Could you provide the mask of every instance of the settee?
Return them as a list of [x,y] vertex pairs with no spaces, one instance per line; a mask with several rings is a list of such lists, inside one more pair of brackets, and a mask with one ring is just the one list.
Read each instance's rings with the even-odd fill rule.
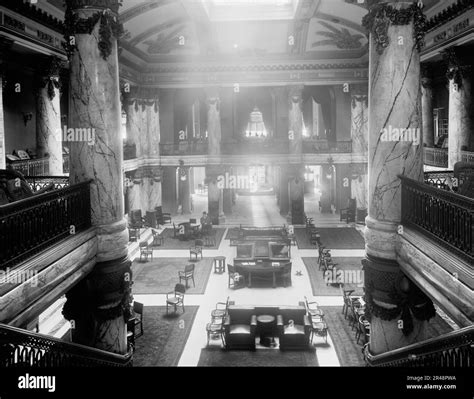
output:
[[270,333],[274,337],[278,337],[280,342],[280,350],[308,349],[311,330],[311,324],[306,311],[305,305],[301,303],[297,306],[279,305],[271,306],[251,306],[233,305],[229,306],[226,318],[224,324],[224,332],[226,349],[240,349],[255,350],[255,343],[256,335],[262,333],[259,328],[257,321],[258,316],[265,315],[274,316],[275,320],[273,324],[265,326],[265,333]]

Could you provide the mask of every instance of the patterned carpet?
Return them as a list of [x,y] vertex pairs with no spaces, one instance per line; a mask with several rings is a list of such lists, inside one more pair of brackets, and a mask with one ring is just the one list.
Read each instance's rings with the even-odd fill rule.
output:
[[[345,280],[345,289],[355,289],[354,295],[362,295],[364,282],[361,261],[364,258],[356,257],[336,257],[332,260],[337,264],[336,268],[341,271],[342,275],[336,274],[332,274],[326,275],[327,280],[332,279],[336,282]],[[327,285],[326,282],[325,276],[321,270],[318,270],[318,263],[316,257],[301,257],[308,273],[312,289],[313,296],[340,296],[341,292],[338,286]]]
[[164,367],[177,366],[189,335],[199,306],[185,306],[185,313],[179,312],[175,315],[166,316],[166,306],[148,306],[144,308],[144,335],[136,339],[133,366],[136,367]]
[[[365,249],[365,241],[359,231],[354,228],[320,228],[316,227],[319,232],[322,244],[327,248],[332,249]],[[295,228],[295,234],[299,249],[312,249],[317,247],[311,245],[305,228]]]
[[316,367],[319,365],[315,351],[281,351],[277,349],[259,349],[255,351],[228,351],[218,348],[201,349],[200,360],[199,358],[198,367],[300,367],[304,366],[309,367]]
[[204,294],[212,268],[212,258],[205,258],[196,262],[189,261],[189,258],[155,258],[155,261],[144,262],[134,261],[132,267],[133,279],[132,294],[165,294],[173,290],[178,281],[178,271],[183,271],[186,265],[191,264],[195,265],[194,277],[195,283],[195,288],[192,282],[188,280],[189,287],[186,291],[186,294]]

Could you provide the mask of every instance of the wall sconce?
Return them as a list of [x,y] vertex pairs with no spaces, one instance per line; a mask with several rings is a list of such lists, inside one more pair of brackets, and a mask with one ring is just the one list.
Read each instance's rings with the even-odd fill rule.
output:
[[26,125],[27,127],[27,123],[32,120],[33,116],[33,113],[29,112],[29,113],[22,112],[23,119],[25,127]]

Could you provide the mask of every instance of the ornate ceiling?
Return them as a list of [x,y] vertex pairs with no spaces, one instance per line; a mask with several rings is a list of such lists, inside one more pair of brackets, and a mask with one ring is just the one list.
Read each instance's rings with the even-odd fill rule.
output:
[[[259,0],[250,1],[226,0],[124,0],[120,12],[120,18],[124,25],[125,35],[121,40],[121,61],[142,70],[155,64],[167,63],[227,61],[290,60],[344,60],[363,61],[367,55],[367,39],[361,21],[367,10],[359,0]],[[425,12],[429,17],[457,0],[424,0]],[[63,0],[39,0],[37,5],[48,11],[55,9],[58,14],[63,8]]]

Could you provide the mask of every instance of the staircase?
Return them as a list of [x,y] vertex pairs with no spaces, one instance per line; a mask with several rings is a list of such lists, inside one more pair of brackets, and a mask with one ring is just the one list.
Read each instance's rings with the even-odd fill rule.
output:
[[34,333],[11,326],[0,324],[0,368],[5,367],[66,367],[70,366],[79,367],[123,367],[132,366],[133,353],[130,349],[126,355],[117,354],[82,345],[66,342],[59,339],[41,334]]
[[474,367],[474,326],[471,326],[434,338],[378,355],[374,355],[370,354],[369,347],[365,346],[365,357],[368,366],[385,367]]

